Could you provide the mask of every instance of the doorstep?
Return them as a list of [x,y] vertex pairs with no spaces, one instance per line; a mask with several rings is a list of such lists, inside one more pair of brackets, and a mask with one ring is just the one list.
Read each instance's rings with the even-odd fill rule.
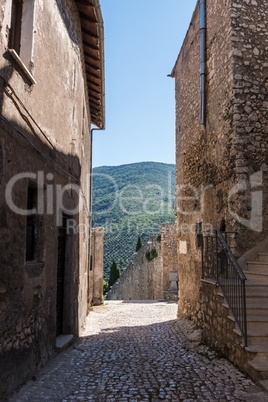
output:
[[58,352],[62,351],[68,347],[73,343],[74,337],[74,336],[70,334],[71,335],[67,335],[61,334],[63,335],[59,335],[56,339],[56,349]]

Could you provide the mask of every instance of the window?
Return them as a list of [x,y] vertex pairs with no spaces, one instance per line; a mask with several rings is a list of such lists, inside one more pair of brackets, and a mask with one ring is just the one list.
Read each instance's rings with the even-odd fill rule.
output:
[[13,0],[12,2],[11,19],[11,24],[9,40],[9,47],[10,49],[14,49],[17,53],[20,56],[21,40],[22,16],[22,0]]
[[11,18],[10,27],[9,43],[8,44],[10,54],[30,81],[32,85],[37,83],[32,75],[34,64],[33,58],[34,38],[35,5],[35,0],[12,0]]
[[196,247],[201,249],[202,245],[203,237],[202,239],[203,233],[202,235],[203,227],[202,222],[198,222],[197,224],[196,222]]
[[[27,220],[26,243],[26,261],[31,261],[35,260],[37,227],[37,215],[36,213],[32,213],[28,215],[27,216]],[[32,187],[28,187],[27,207],[28,211],[30,211],[37,208],[37,189]]]

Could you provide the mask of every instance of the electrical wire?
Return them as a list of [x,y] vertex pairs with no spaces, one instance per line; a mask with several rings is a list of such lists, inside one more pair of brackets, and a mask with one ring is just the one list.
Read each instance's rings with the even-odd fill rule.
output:
[[1,74],[0,77],[3,81],[5,84],[5,86],[9,88],[11,92],[12,93],[7,95],[12,99],[12,96],[13,94],[21,106],[25,111],[44,137],[46,140],[54,150],[68,167],[72,170],[72,168],[53,144],[49,139],[47,136],[33,117],[24,104],[21,100],[16,93],[14,89],[6,80]]
[[[37,155],[42,161],[43,159],[39,157],[42,156],[46,159],[47,159],[59,168],[66,174],[64,175],[58,172],[57,173],[66,178],[66,176],[73,178],[79,185],[79,190],[82,198],[84,202],[84,208],[88,217],[91,217],[91,213],[88,208],[87,205],[87,200],[85,195],[82,189],[81,188],[79,179],[78,179],[72,175],[51,158],[44,153],[34,144],[33,144],[31,140],[16,127],[11,123],[0,113],[0,118],[8,125],[24,138],[37,152]],[[15,140],[17,139],[12,135],[12,134],[7,131],[4,131],[9,135]],[[52,168],[55,172],[55,169],[52,165]]]
[[[79,184],[79,190],[82,198],[84,202],[84,208],[88,217],[91,217],[91,213],[87,206],[87,198],[80,185],[81,184],[79,178],[78,178],[66,170],[60,165],[50,157],[41,151],[25,134],[16,127],[9,121],[7,120],[5,116],[0,113],[0,117],[5,123],[11,127],[31,145],[37,152],[38,156],[41,155],[46,159],[53,163],[55,165],[63,172],[70,177]],[[59,156],[70,169],[72,172],[72,168],[62,156],[61,154],[55,147],[43,131],[19,98],[10,84],[0,75],[0,78],[4,81],[5,85],[9,88],[12,93],[7,95],[14,101],[11,95],[13,94],[21,106],[26,112],[33,122],[38,128],[50,145]],[[23,116],[24,120],[29,123],[27,118]],[[8,134],[14,139],[14,138],[9,132]],[[56,169],[52,166],[53,170]],[[62,173],[61,176],[65,177]]]
[[[44,157],[52,162],[70,177],[72,177],[75,181],[79,183],[79,181],[76,177],[72,175],[51,158],[45,154],[31,142],[29,138],[26,136],[17,128],[11,123],[1,114],[0,113],[0,118],[8,125],[11,127],[25,139],[40,155],[44,156]],[[14,138],[8,131],[7,133],[13,138]]]

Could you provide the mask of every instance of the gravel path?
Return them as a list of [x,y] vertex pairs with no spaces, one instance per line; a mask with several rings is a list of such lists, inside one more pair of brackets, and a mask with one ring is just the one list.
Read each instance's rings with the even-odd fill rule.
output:
[[168,401],[233,401],[268,402],[268,396],[259,389],[253,382],[224,359],[217,359],[213,353],[196,342],[189,342],[189,333],[192,340],[198,340],[199,332],[195,332],[190,321],[176,319],[177,304],[169,302],[126,302],[110,301],[104,306],[94,308],[87,320],[84,334],[73,346],[50,361],[46,367],[39,372],[35,381],[30,381],[16,394],[11,398],[9,402],[32,401],[97,401]]

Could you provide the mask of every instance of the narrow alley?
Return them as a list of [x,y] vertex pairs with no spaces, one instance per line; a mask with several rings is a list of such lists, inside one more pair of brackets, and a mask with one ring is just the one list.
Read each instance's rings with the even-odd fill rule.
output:
[[109,301],[104,306],[96,307],[88,315],[83,336],[74,345],[57,356],[16,394],[10,398],[10,402],[37,401],[116,401],[196,401],[240,401],[261,402],[268,401],[268,396],[249,379],[226,360],[217,358],[209,349],[195,342],[197,333],[193,331],[191,321],[176,319],[177,304],[172,302],[145,301],[131,302]]

